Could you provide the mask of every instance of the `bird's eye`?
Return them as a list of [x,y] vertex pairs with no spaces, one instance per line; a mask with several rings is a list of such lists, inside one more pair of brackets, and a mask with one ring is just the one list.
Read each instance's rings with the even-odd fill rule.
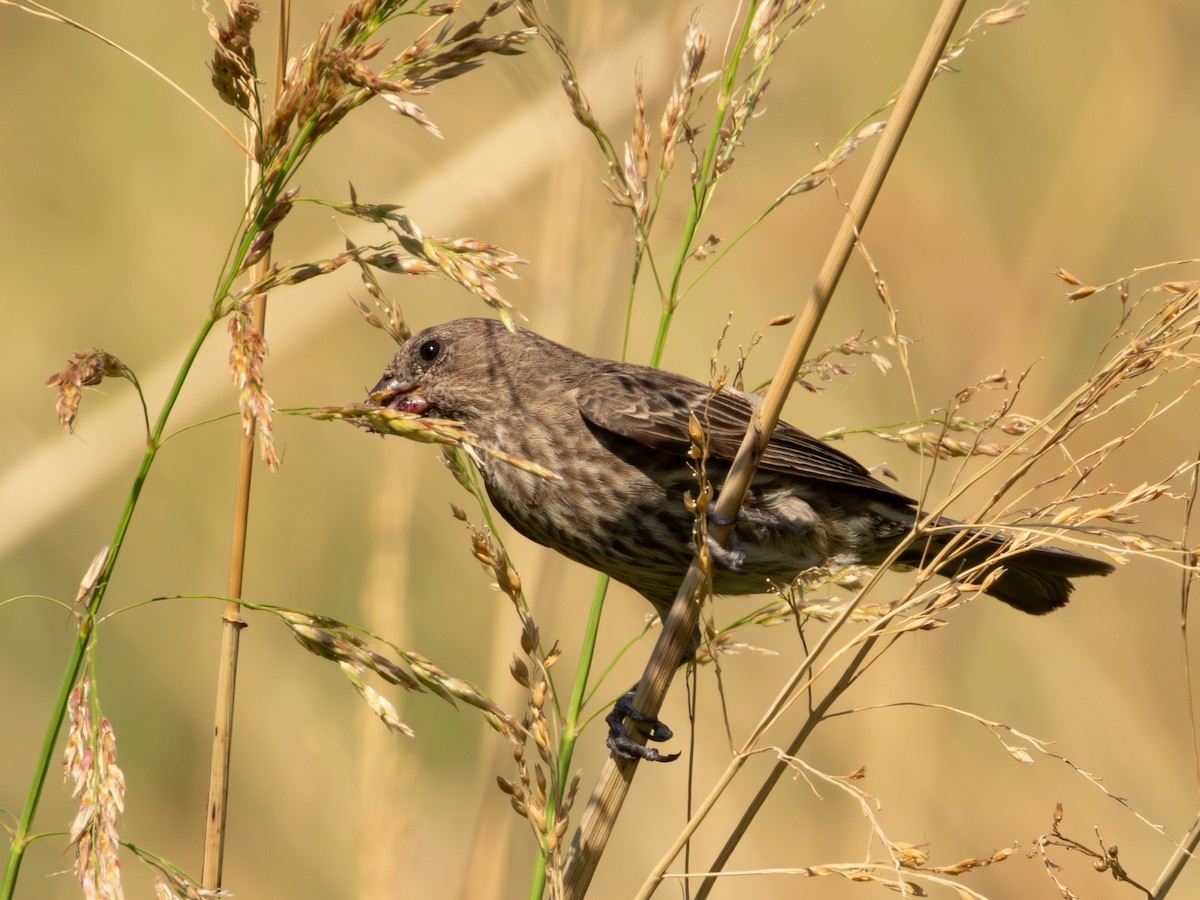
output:
[[421,344],[418,350],[419,356],[426,362],[432,362],[438,358],[442,351],[442,345],[440,341],[431,339]]

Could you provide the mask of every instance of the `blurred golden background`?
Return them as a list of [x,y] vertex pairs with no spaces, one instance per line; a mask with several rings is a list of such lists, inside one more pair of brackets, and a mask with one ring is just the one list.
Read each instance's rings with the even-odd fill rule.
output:
[[[1085,375],[1120,313],[1112,296],[1068,305],[1054,266],[1098,284],[1150,263],[1199,255],[1200,7],[1190,0],[1149,4],[1034,3],[1023,22],[986,31],[929,91],[864,235],[910,339],[916,398],[925,414],[983,376],[1030,368],[1021,408],[1038,415]],[[0,600],[31,593],[71,600],[93,554],[110,539],[142,448],[141,416],[129,385],[111,381],[85,395],[76,435],[60,432],[45,379],[77,349],[102,346],[138,372],[154,413],[200,320],[243,205],[243,159],[219,129],[143,68],[79,32],[0,7],[5,139],[0,142],[6,345],[0,364],[8,412],[0,437]],[[967,886],[991,898],[1058,896],[1041,860],[1025,856],[1064,803],[1064,832],[1090,846],[1117,844],[1129,876],[1151,885],[1200,808],[1176,570],[1138,560],[1107,580],[1083,582],[1067,609],[1035,621],[995,602],[970,603],[943,629],[900,641],[846,698],[853,707],[908,700],[957,706],[1041,737],[1166,833],[1166,838],[1066,766],[1046,757],[1021,766],[982,727],[946,713],[911,708],[859,713],[822,724],[803,758],[831,774],[863,768],[889,838],[923,846],[938,865],[1020,844],[1010,860],[964,877]],[[416,738],[387,735],[334,667],[302,651],[275,620],[253,614],[243,637],[225,885],[239,898],[420,896],[466,898],[525,896],[535,845],[493,780],[513,773],[507,745],[472,712],[421,694],[397,698]],[[495,60],[420,100],[446,139],[442,142],[372,102],[319,146],[298,178],[302,196],[346,200],[349,181],[363,201],[402,204],[427,233],[492,240],[532,261],[521,281],[500,286],[539,332],[596,355],[619,355],[631,260],[628,215],[608,204],[603,161],[567,108],[554,56],[536,42],[525,56]],[[245,596],[366,624],[520,710],[522,694],[506,672],[519,629],[474,562],[447,504],[465,500],[431,448],[283,416],[275,422],[283,469],[256,473]],[[95,656],[101,702],[115,729],[129,791],[120,834],[199,873],[220,605],[182,599],[143,607],[104,624]],[[831,3],[782,50],[764,104],[701,229],[730,239],[904,79],[936,3]],[[164,594],[221,594],[225,585],[239,431],[234,418],[172,438],[152,472],[106,604],[108,611]],[[838,171],[838,185],[791,199],[699,282],[679,310],[663,365],[703,378],[726,316],[734,312],[724,361],[771,317],[800,308],[871,146]],[[364,293],[350,267],[270,298],[268,387],[280,407],[358,402],[394,351],[384,333],[365,327],[346,295]],[[550,4],[603,126],[619,141],[630,129],[634,65],[642,62],[653,135],[679,56],[690,3]],[[46,602],[21,600],[0,606],[0,803],[6,823],[19,812],[73,634],[64,611]],[[831,787],[781,784],[730,865],[737,870],[852,862],[883,856],[856,801]],[[198,4],[153,2],[73,3],[55,6],[157,65],[235,129],[240,127],[209,86],[210,39]],[[642,769],[593,886],[594,897],[629,897],[686,820],[686,763]],[[544,637],[563,646],[562,678],[573,669],[594,575],[506,532]],[[811,432],[912,418],[905,378],[862,364],[818,394],[795,391],[786,417]],[[722,662],[734,736],[751,727],[800,652],[790,626],[747,637],[782,654],[733,656]],[[1197,455],[1197,402],[1192,397],[1125,447],[1103,478],[1128,489]],[[308,204],[291,215],[275,240],[275,258],[300,262],[337,253],[345,230],[364,243],[377,235]],[[889,330],[868,270],[857,257],[842,283],[817,345]],[[223,329],[204,350],[173,422],[178,427],[235,409]],[[413,328],[486,309],[460,289],[429,279],[388,280]],[[717,897],[883,897],[883,887],[773,874],[725,882]],[[693,778],[702,794],[729,757],[711,669],[702,672]],[[19,897],[78,897],[61,838],[36,842],[23,865]],[[705,867],[769,761],[754,763],[695,842],[692,866]],[[910,493],[921,481],[923,461],[897,445],[859,436],[841,445],[867,465],[886,464]],[[611,590],[598,659],[606,661],[640,625],[648,604],[617,585]],[[1137,896],[1081,856],[1055,851],[1060,877],[1085,899]],[[659,309],[646,289],[637,296],[630,359],[647,359]],[[50,783],[36,827],[63,831],[75,814],[68,792]],[[293,53],[337,6],[302,0],[294,5]],[[774,329],[750,358],[748,384],[768,378],[788,335]],[[699,13],[719,57],[737,5],[711,0]],[[595,726],[579,742],[583,802],[605,755]],[[1181,502],[1151,507],[1143,529],[1177,538],[1185,518]],[[605,697],[636,680],[651,648],[647,640],[622,659]],[[679,172],[657,226],[662,237],[678,233],[686,187]],[[688,752],[685,693],[678,679],[663,714]],[[269,3],[257,33],[261,74],[270,77],[276,10]],[[151,876],[125,857],[126,894],[149,897]],[[1200,871],[1187,869],[1174,896],[1197,895]],[[718,604],[719,622],[751,608],[749,600]],[[1194,267],[1158,279],[1197,277]]]

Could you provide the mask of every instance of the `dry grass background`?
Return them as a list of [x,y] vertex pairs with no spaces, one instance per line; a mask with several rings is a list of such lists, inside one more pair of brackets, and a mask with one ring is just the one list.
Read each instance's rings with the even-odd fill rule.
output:
[[[1189,0],[1152,4],[1035,3],[1025,22],[988,33],[929,94],[865,234],[913,346],[914,385],[926,410],[988,373],[1037,364],[1024,393],[1028,411],[1041,410],[1084,375],[1117,315],[1111,299],[1067,305],[1054,265],[1097,283],[1155,261],[1197,255],[1200,9]],[[199,320],[241,205],[241,158],[223,135],[145,72],[85,36],[1,9],[6,139],[0,143],[6,329],[0,372],[8,413],[0,438],[0,597],[33,592],[71,599],[90,558],[109,536],[140,449],[140,412],[124,384],[87,395],[75,437],[60,433],[44,381],[76,348],[103,346],[135,368],[155,401]],[[239,897],[523,896],[533,854],[526,827],[493,785],[509,751],[474,715],[420,695],[400,699],[416,739],[386,735],[333,669],[302,652],[276,622],[253,618],[244,638],[225,884]],[[424,105],[448,138],[441,143],[376,105],[320,146],[300,178],[302,195],[344,199],[349,179],[364,200],[401,203],[428,232],[493,239],[534,262],[507,294],[544,334],[596,354],[618,355],[628,272],[628,219],[607,204],[601,160],[566,108],[552,56],[540,47],[443,87]],[[1178,575],[1138,561],[1103,582],[1084,582],[1069,608],[1038,621],[988,601],[955,612],[950,627],[900,643],[850,694],[855,706],[911,699],[963,707],[1042,737],[1176,837],[1200,809],[1180,632]],[[245,595],[366,622],[516,707],[521,700],[505,669],[519,632],[503,603],[489,591],[446,504],[462,497],[431,449],[300,419],[277,422],[282,471],[257,473]],[[1056,801],[1066,805],[1065,833],[1093,845],[1095,826],[1135,878],[1152,884],[1173,846],[1068,769],[1044,760],[1022,767],[979,726],[929,710],[862,712],[822,726],[804,758],[830,773],[865,768],[889,837],[925,846],[938,864],[1030,841],[1049,828]],[[129,783],[122,835],[199,870],[219,608],[214,602],[158,603],[108,623],[98,646],[99,685]],[[766,101],[706,226],[729,237],[904,78],[933,6],[878,1],[829,6],[786,47]],[[177,437],[152,473],[107,609],[168,593],[219,593],[225,585],[238,424],[228,420]],[[842,210],[825,189],[790,202],[698,285],[677,317],[664,365],[701,377],[729,310],[734,341],[800,304]],[[278,294],[269,313],[269,385],[280,406],[358,401],[393,351],[383,334],[364,327],[344,295],[362,290],[349,271]],[[691,3],[557,5],[550,9],[610,135],[628,132],[633,64],[642,59],[651,109],[659,109]],[[0,608],[0,807],[19,809],[72,633],[60,608],[26,600]],[[853,800],[799,781],[780,787],[731,864],[738,869],[859,861],[870,832]],[[63,2],[58,8],[142,54],[216,109],[204,64],[212,50],[200,10],[188,4]],[[628,896],[686,818],[684,765],[642,771],[592,895]],[[787,418],[811,431],[910,418],[906,384],[861,365],[856,376],[792,398]],[[509,541],[543,632],[573,657],[594,578],[514,536]],[[1199,431],[1195,398],[1128,446],[1109,473],[1131,487],[1195,456]],[[752,722],[789,666],[787,659],[749,655],[723,663],[734,729]],[[843,282],[818,344],[888,328],[866,271],[856,264]],[[186,393],[177,424],[234,409],[221,338],[214,339]],[[970,887],[996,898],[1057,896],[1039,861],[1020,854],[967,878]],[[293,215],[275,245],[277,259],[305,260],[340,250],[339,222],[314,207]],[[422,280],[394,288],[415,327],[482,309],[458,289]],[[790,875],[729,883],[721,896],[856,897],[883,889]],[[21,897],[77,896],[60,842],[40,841],[24,864]],[[695,754],[697,783],[706,785],[728,756],[711,680],[705,679]],[[603,660],[637,628],[648,606],[616,586],[600,638]],[[915,491],[922,463],[901,448],[862,437],[844,446],[867,464],[885,462]],[[1060,850],[1064,879],[1085,899],[1137,895]],[[648,355],[658,308],[648,296],[636,313],[631,359]],[[74,814],[67,795],[52,784],[36,824],[64,829]],[[602,734],[590,730],[579,743],[585,790],[602,758]],[[771,373],[783,334],[771,334],[751,359],[749,382]],[[301,43],[333,7],[297,2],[294,34]],[[1177,536],[1182,509],[1152,509],[1145,530]],[[702,15],[714,35],[726,31],[734,5],[713,1]],[[686,733],[684,691],[677,683],[663,717]],[[649,643],[622,663],[613,691],[638,677]],[[723,836],[701,833],[693,860],[703,867]],[[794,634],[756,634],[758,643],[794,653]],[[147,896],[149,880],[126,861],[129,895]],[[1188,870],[1175,895],[1200,891],[1200,874]],[[863,159],[839,176],[848,193]],[[719,620],[749,605],[726,599]]]

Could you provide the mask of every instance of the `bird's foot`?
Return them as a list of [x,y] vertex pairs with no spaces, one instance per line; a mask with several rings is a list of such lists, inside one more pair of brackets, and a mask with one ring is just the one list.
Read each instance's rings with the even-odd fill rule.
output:
[[646,733],[646,740],[660,742],[670,740],[673,736],[672,730],[654,716],[647,715],[637,710],[633,704],[636,691],[636,686],[618,700],[606,718],[610,730],[605,744],[619,757],[628,760],[643,760],[653,762],[669,762],[679,758],[679,753],[664,754],[654,748],[648,747],[632,739],[624,727],[626,717],[637,724],[650,726]]

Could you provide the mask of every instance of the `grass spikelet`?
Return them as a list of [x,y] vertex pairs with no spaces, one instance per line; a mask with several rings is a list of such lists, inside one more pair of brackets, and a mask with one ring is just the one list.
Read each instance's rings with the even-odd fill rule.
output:
[[125,782],[123,773],[116,761],[116,739],[108,718],[100,717],[98,728],[94,725],[90,675],[80,681],[71,692],[68,704],[68,735],[64,758],[64,779],[73,785],[71,797],[79,799],[79,808],[69,830],[68,842],[76,847],[75,871],[87,900],[122,900],[123,892],[118,851],[120,843],[116,827],[117,818],[124,810]]
[[217,46],[209,64],[212,74],[212,83],[221,99],[249,117],[253,117],[252,106],[257,103],[257,72],[254,49],[251,39],[251,30],[260,18],[261,12],[256,4],[242,0],[226,0],[228,19],[224,25],[218,25],[205,6],[205,12],[209,17],[209,32]]
[[423,443],[433,443],[466,448],[471,452],[481,452],[522,470],[550,480],[558,480],[560,475],[537,464],[481,443],[474,434],[455,421],[418,415],[371,404],[351,404],[346,406],[281,410],[284,414],[299,414],[318,420],[331,420],[346,421],[380,434],[400,436]]
[[264,385],[263,364],[268,351],[265,339],[255,323],[252,307],[252,297],[246,295],[236,306],[229,318],[229,331],[231,338],[231,347],[229,355],[230,377],[239,390],[239,401],[243,430],[246,435],[257,434],[262,458],[272,471],[277,469],[281,460],[274,447],[272,413],[275,406]]
[[65,369],[50,376],[46,385],[57,389],[56,408],[60,425],[69,432],[74,432],[74,424],[82,397],[82,388],[99,385],[105,378],[118,377],[128,379],[141,392],[137,380],[132,371],[117,357],[99,348],[92,348],[74,353]]

